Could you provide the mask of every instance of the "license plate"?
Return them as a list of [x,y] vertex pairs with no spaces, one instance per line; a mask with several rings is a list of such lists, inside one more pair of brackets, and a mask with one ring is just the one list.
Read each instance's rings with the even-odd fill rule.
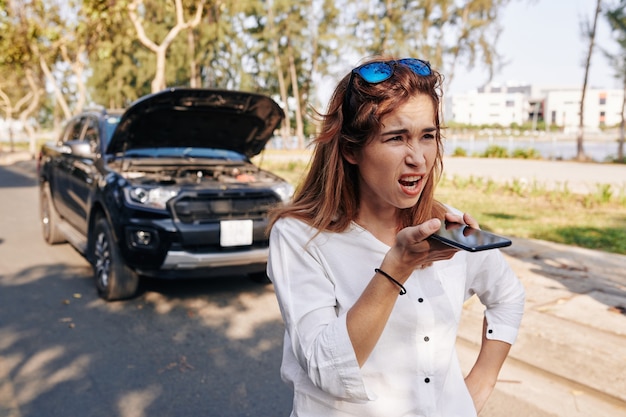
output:
[[253,241],[253,220],[234,220],[230,221],[220,221],[220,245],[223,247],[227,247],[251,245]]

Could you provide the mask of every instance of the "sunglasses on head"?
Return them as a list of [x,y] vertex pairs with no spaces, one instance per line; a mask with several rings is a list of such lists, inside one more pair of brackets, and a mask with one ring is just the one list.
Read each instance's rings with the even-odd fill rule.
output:
[[414,58],[405,58],[405,59],[385,61],[380,61],[368,63],[355,68],[351,72],[350,78],[347,86],[344,103],[344,109],[347,109],[350,101],[354,77],[356,73],[365,81],[371,84],[376,84],[384,81],[390,78],[394,72],[394,68],[398,65],[403,65],[411,69],[413,73],[423,76],[427,76],[432,74],[429,62]]

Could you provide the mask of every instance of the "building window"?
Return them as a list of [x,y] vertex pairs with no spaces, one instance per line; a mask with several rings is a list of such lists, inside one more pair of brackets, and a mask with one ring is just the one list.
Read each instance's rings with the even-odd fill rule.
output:
[[599,96],[599,105],[605,105],[606,103],[606,93],[600,93]]
[[605,113],[606,112],[602,111],[600,112],[599,123],[600,127],[604,127],[606,126]]
[[514,101],[512,100],[507,100],[506,103],[506,107],[514,107]]

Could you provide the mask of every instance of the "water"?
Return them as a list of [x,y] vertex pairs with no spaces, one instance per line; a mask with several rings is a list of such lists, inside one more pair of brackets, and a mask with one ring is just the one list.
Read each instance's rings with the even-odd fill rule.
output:
[[[507,150],[510,154],[517,149],[535,149],[544,159],[563,160],[575,159],[577,152],[577,144],[576,139],[552,137],[543,138],[521,137],[495,138],[461,138],[454,136],[444,139],[444,151],[445,155],[451,155],[457,147],[466,150],[468,157],[477,154],[481,154],[490,146],[498,146]],[[587,140],[583,142],[583,148],[585,153],[596,162],[604,162],[617,158],[618,150],[618,143],[616,139],[603,138],[601,139],[594,138],[593,140]]]

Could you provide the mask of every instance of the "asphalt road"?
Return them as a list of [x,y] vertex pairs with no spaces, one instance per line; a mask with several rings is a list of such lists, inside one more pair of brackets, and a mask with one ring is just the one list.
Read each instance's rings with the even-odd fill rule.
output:
[[244,276],[220,278],[208,281],[166,282],[151,281],[142,283],[139,297],[129,301],[106,303],[97,297],[89,265],[69,244],[49,246],[43,241],[38,219],[38,188],[31,174],[35,163],[27,161],[0,168],[0,417],[85,417],[288,416],[291,409],[291,393],[279,377],[283,329],[272,286],[253,283]]

